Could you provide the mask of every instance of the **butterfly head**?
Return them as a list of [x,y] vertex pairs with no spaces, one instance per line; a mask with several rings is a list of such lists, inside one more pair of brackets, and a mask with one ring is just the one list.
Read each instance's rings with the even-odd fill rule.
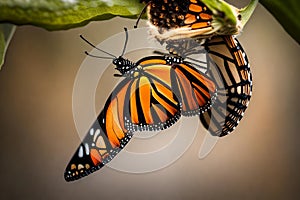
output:
[[121,56],[120,56],[117,58],[113,59],[113,63],[116,67],[115,69],[119,71],[121,73],[118,75],[119,74],[115,74],[115,76],[123,76],[124,75],[132,69],[135,68],[135,64],[127,59],[126,59]]
[[114,60],[111,62],[116,66],[115,70],[116,69],[121,73],[119,74],[115,74],[115,76],[123,76],[127,74],[130,70],[136,67],[136,65],[132,62],[127,59],[123,58],[123,56],[125,53],[126,48],[128,40],[128,35],[127,28],[124,28],[125,34],[125,41],[122,53],[119,57],[117,57],[114,55],[97,47],[86,39],[81,35],[80,36],[83,40],[96,49],[101,52],[107,55],[105,56],[99,56],[91,54],[86,51],[85,50],[85,54],[90,55],[88,56],[104,59],[110,59]]

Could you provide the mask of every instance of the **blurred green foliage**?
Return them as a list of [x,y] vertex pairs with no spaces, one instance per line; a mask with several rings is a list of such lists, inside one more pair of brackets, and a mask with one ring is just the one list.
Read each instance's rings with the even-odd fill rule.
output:
[[298,42],[299,45],[300,41],[300,0],[260,0],[260,3],[275,17],[282,26],[290,35],[292,37]]
[[131,17],[136,17],[144,6],[138,0],[67,0],[0,0],[0,22],[9,22],[18,25],[28,24],[38,26],[50,30],[63,30],[85,25],[91,21],[106,20],[116,16]]
[[4,59],[6,51],[8,47],[10,41],[14,33],[16,26],[11,24],[7,24],[3,23],[4,24],[0,24],[0,70],[1,68],[1,67],[4,63]]

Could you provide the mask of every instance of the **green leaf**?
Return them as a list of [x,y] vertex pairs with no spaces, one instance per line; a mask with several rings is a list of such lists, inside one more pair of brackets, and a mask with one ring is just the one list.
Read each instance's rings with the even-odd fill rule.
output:
[[260,3],[280,22],[283,27],[298,43],[299,45],[300,41],[300,1],[298,0],[260,0]]
[[245,26],[245,25],[248,21],[252,15],[258,3],[258,0],[251,0],[251,2],[245,7],[239,10],[240,15],[241,13],[242,19],[242,25]]
[[143,7],[143,4],[139,3],[139,0],[25,0],[0,0],[0,22],[8,22],[19,25],[28,24],[35,25],[50,30],[62,30],[82,26],[86,24],[90,21],[104,20],[112,18],[116,16],[131,17],[135,17],[139,14]]
[[10,41],[14,33],[16,27],[14,26],[16,25],[8,24],[0,24],[0,70],[4,63],[5,55],[7,49]]

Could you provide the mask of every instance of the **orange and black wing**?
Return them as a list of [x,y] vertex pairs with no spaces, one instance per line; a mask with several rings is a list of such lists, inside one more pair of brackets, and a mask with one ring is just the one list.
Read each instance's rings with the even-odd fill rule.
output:
[[[144,75],[143,71],[136,68],[133,72],[133,77],[127,77],[118,84],[108,99],[102,111],[99,115],[75,153],[68,165],[65,172],[65,179],[68,181],[76,180],[89,174],[99,169],[114,158],[118,153],[127,143],[131,139],[133,131],[142,130],[161,130],[169,127],[175,123],[181,116],[180,103],[168,84]],[[168,73],[169,71],[164,71]]]
[[206,111],[210,108],[214,101],[216,94],[216,89],[215,85],[207,76],[179,57],[173,57],[154,56],[150,57],[147,57],[147,60],[142,60],[138,63],[143,66],[144,72],[149,79],[154,80],[154,85],[159,82],[170,86],[170,89],[180,102],[181,110],[181,114],[185,116],[189,116],[198,115]]
[[160,0],[150,0],[148,6],[148,18],[151,26],[158,32],[163,39],[177,39],[183,37],[192,37],[200,35],[208,35],[212,34],[214,30],[211,24],[212,20],[212,13],[202,1],[198,0],[175,1],[169,0],[164,1]]
[[[125,95],[123,112],[122,116],[125,120],[125,126],[128,130],[133,131],[151,131],[162,130],[167,128],[173,125],[181,116],[180,103],[177,97],[173,92],[170,84],[156,77],[150,76],[142,67],[138,66],[133,74],[136,74],[137,78],[133,81]],[[169,71],[168,66],[163,66],[159,69],[152,69],[155,70],[161,70],[160,74],[163,76],[168,76]]]
[[169,0],[165,1],[159,0],[152,0],[148,7],[148,16],[151,23],[156,26],[162,28],[166,29],[183,28],[183,27],[187,28],[191,28],[192,30],[196,29],[211,28],[212,13],[205,5],[205,4],[198,0],[180,1],[175,1]]
[[207,75],[216,83],[218,94],[215,104],[208,112],[204,113],[200,116],[201,122],[203,123],[204,127],[208,129],[212,135],[221,136],[225,136],[234,130],[242,118],[249,103],[252,92],[252,77],[247,56],[239,42],[232,36],[219,36],[206,41],[204,46],[208,53],[207,56],[208,68]]
[[117,86],[119,86],[112,95],[108,99],[102,111],[97,118],[91,127],[80,145],[67,166],[65,172],[64,176],[66,181],[73,181],[88,175],[104,166],[107,163],[114,158],[117,153],[125,146],[132,136],[132,132],[127,130],[124,126],[124,119],[120,117],[119,113],[122,108],[122,101],[124,98],[123,92],[126,91],[128,86],[132,81],[126,79]]
[[209,110],[214,103],[217,93],[216,87],[213,81],[212,81],[203,73],[188,63],[183,63],[179,64],[173,65],[172,79],[174,83],[173,85],[174,89],[180,98],[182,105],[182,114],[185,116],[189,116],[198,115]]

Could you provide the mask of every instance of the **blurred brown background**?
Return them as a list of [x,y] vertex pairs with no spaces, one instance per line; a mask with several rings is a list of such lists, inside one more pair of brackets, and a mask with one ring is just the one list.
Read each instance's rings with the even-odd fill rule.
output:
[[39,28],[28,26],[18,27],[8,51],[6,62],[0,73],[0,164],[0,199],[126,199],[295,199],[300,198],[299,190],[300,182],[300,137],[298,128],[299,122],[299,71],[300,64],[299,53],[300,48],[262,6],[258,7],[239,39],[250,58],[253,75],[254,88],[252,100],[244,118],[233,134],[220,140],[209,156],[202,160],[198,160],[198,152],[204,136],[200,133],[187,152],[171,166],[155,172],[144,174],[130,174],[116,171],[106,167],[84,179],[71,183],[66,183],[63,177],[65,167],[80,141],[74,125],[72,113],[72,90],[77,71],[85,56],[83,52],[87,47],[78,37],[82,33],[97,44],[114,34],[120,32],[124,26],[132,27],[135,21],[117,18],[108,21],[92,23],[85,27],[67,31],[49,32]]

